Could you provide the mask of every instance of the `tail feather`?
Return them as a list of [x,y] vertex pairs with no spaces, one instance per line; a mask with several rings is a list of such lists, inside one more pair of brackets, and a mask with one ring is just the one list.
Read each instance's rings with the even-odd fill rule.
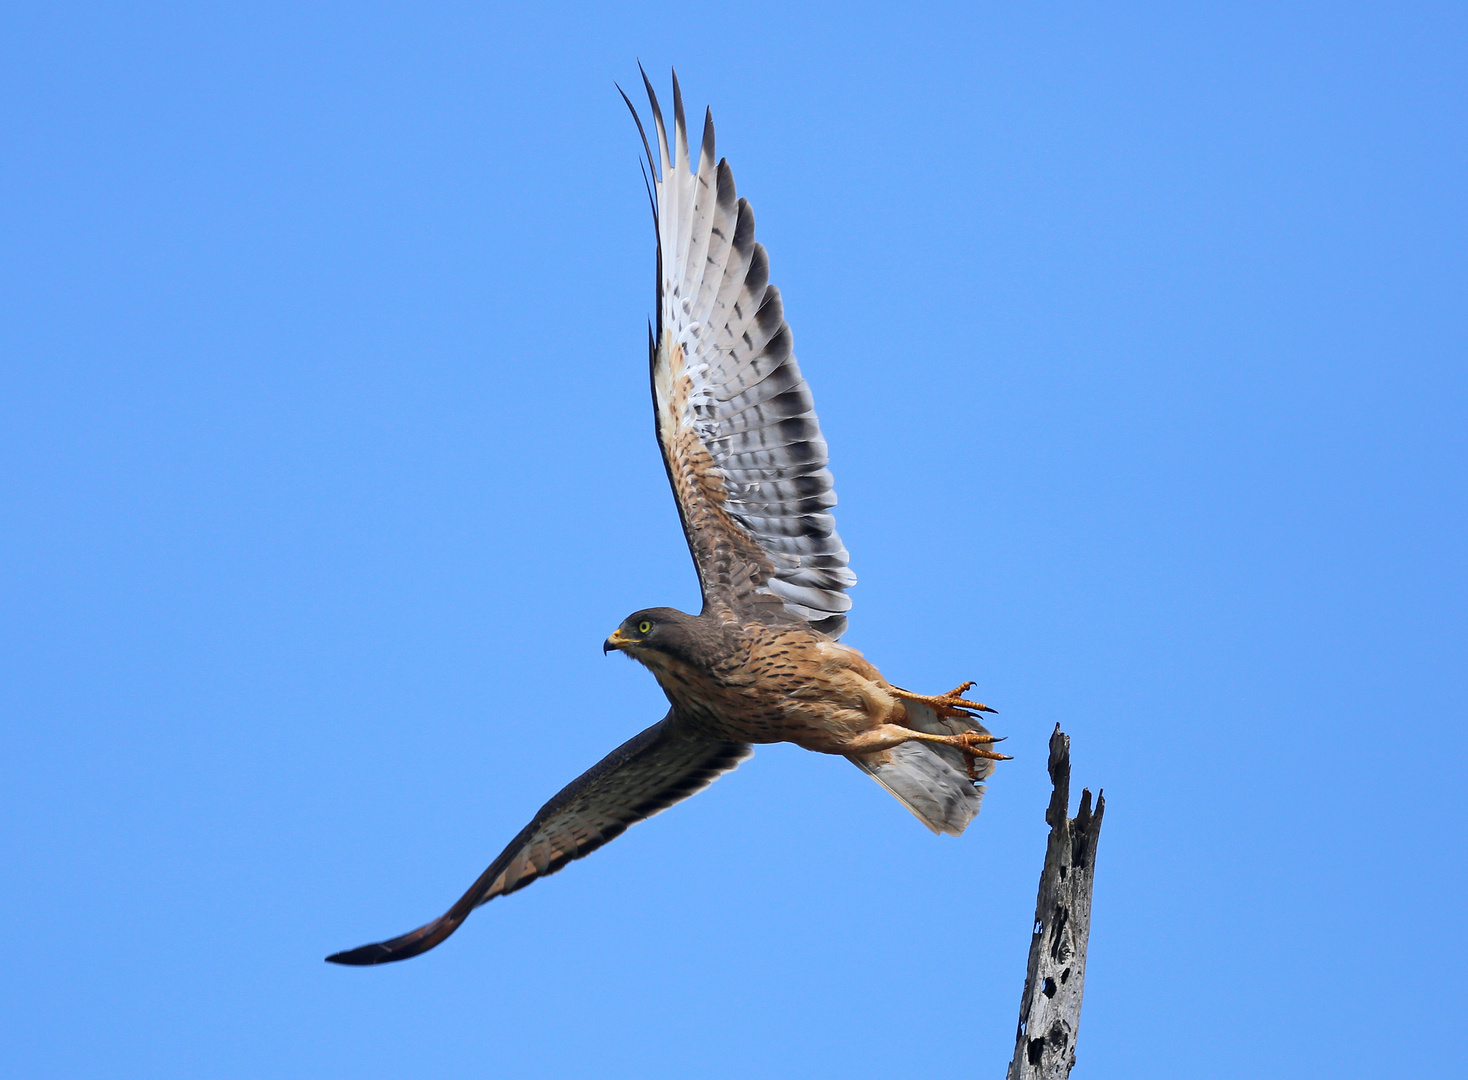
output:
[[[968,778],[966,757],[958,748],[911,740],[891,749],[863,755],[852,755],[849,759],[878,782],[933,832],[958,836],[979,811],[984,791],[984,785]],[[963,730],[986,731],[982,724],[972,718],[954,719],[939,718],[932,709],[922,703],[907,701],[908,724],[915,729],[936,734],[957,734]],[[992,771],[994,762],[981,759],[975,762],[978,780],[985,779]]]

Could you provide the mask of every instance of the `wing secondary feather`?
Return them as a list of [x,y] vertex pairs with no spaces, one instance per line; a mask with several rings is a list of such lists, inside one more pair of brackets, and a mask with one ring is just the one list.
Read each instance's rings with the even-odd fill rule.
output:
[[603,846],[631,826],[704,789],[722,774],[732,770],[753,753],[749,744],[711,740],[694,734],[672,710],[664,719],[620,746],[550,799],[468,890],[442,917],[399,937],[331,955],[327,961],[359,967],[407,959],[435,947],[453,933],[475,907],[522,888]]

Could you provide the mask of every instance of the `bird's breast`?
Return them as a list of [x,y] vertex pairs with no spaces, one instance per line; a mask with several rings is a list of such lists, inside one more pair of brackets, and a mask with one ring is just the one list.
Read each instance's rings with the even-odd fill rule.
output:
[[809,632],[785,631],[759,636],[725,660],[705,668],[667,656],[647,663],[675,708],[710,737],[756,743],[793,742],[812,750],[836,753],[850,736],[886,721],[900,704],[884,690],[887,685],[875,668],[856,651]]

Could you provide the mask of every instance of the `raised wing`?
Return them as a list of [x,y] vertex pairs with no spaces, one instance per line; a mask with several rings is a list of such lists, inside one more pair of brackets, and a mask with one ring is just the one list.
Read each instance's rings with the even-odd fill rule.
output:
[[748,744],[709,740],[693,733],[672,711],[662,720],[617,748],[547,802],[471,887],[443,916],[413,931],[390,940],[331,955],[328,962],[362,966],[408,959],[432,948],[452,934],[475,907],[522,888],[603,846],[633,825],[698,792],[753,754]]
[[708,608],[722,608],[738,614],[789,612],[836,638],[844,631],[850,602],[845,590],[856,581],[829,509],[836,503],[826,450],[809,390],[796,362],[778,288],[769,284],[766,250],[754,240],[754,219],[747,200],[737,198],[731,170],[724,159],[715,164],[713,123],[707,112],[696,170],[690,158],[681,93],[674,74],[674,128],[671,148],[656,96],[644,75],[659,147],[656,160],[644,134],[653,180],[658,249],[658,323],[650,348],[657,435]]

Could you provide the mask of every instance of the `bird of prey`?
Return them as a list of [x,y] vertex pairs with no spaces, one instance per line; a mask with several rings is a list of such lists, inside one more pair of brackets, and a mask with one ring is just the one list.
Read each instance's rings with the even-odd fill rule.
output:
[[796,362],[778,288],[770,284],[766,251],[754,238],[754,218],[725,160],[716,160],[713,122],[706,112],[699,157],[690,156],[681,92],[674,74],[671,139],[650,81],[643,75],[658,147],[655,156],[641,120],[626,93],[647,154],[657,245],[656,328],[650,328],[650,372],[657,438],[700,583],[703,605],[698,616],[658,606],[629,615],[605,641],[604,652],[620,651],[650,669],[671,704],[665,717],[615,750],[552,798],[445,915],[400,937],[329,956],[335,964],[372,965],[413,957],[441,943],[479,905],[519,889],[604,845],[631,826],[698,792],[751,755],[751,743],[791,742],[812,751],[845,756],[877,781],[934,832],[959,835],[979,810],[983,780],[1003,756],[989,748],[996,740],[974,716],[991,708],[963,698],[972,682],[942,695],[919,695],[891,684],[858,651],[840,643],[854,577],[830,510],[837,500],[810,392]]

